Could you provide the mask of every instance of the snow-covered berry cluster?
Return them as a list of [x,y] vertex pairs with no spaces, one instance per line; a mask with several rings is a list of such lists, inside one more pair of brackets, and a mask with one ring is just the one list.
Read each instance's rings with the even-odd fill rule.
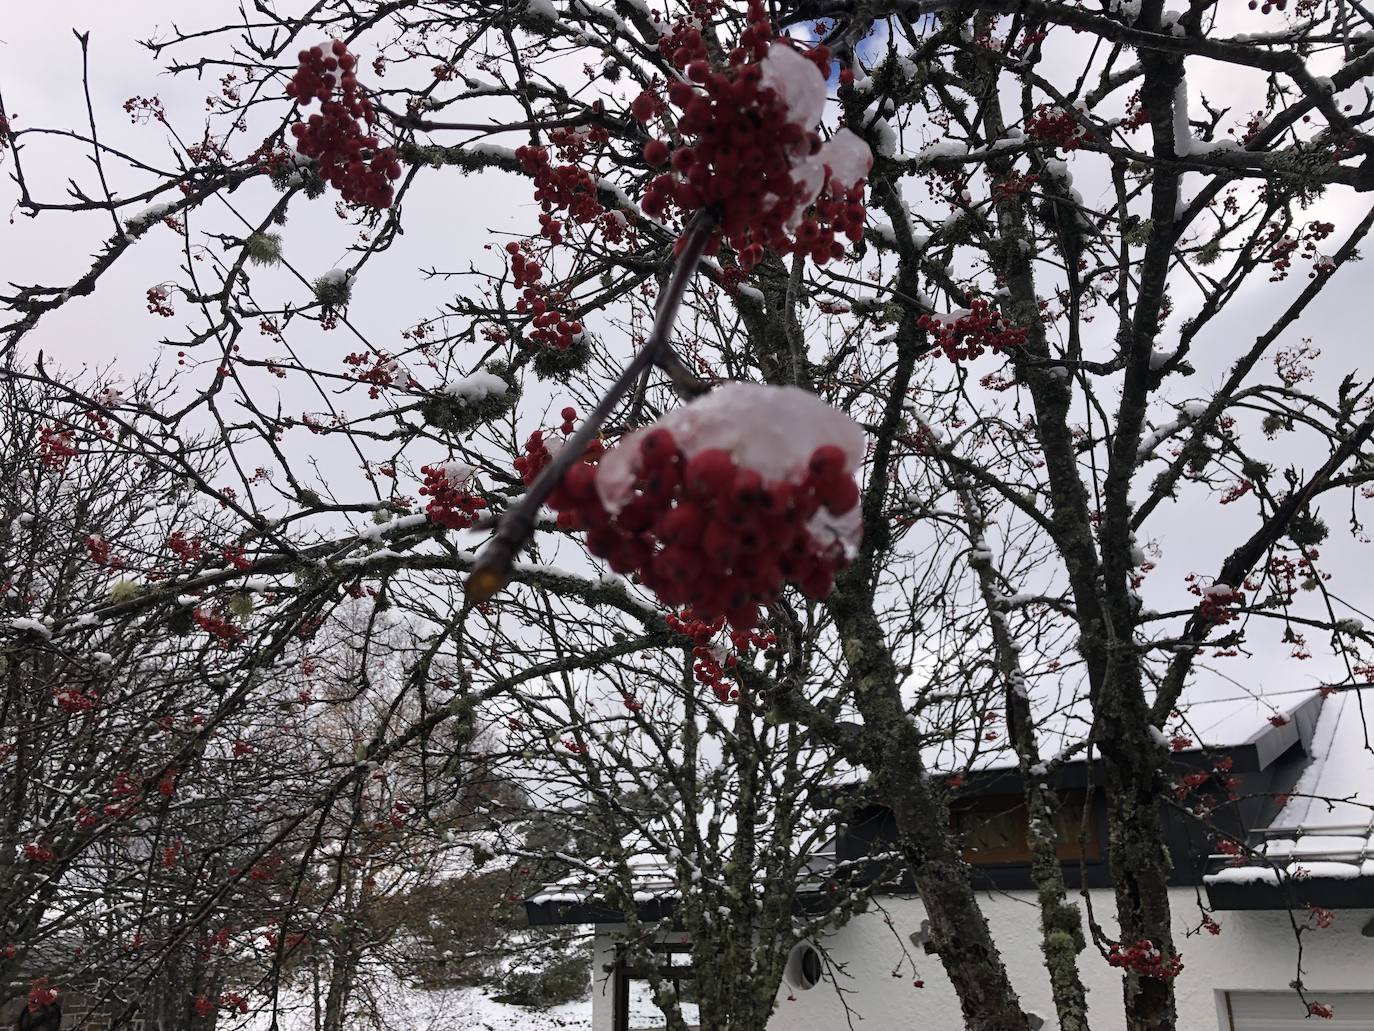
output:
[[391,182],[401,176],[401,168],[394,148],[382,147],[377,137],[368,131],[378,119],[372,101],[362,92],[356,77],[356,59],[341,41],[334,41],[326,48],[318,45],[299,52],[299,67],[284,91],[304,108],[319,99],[322,109],[290,127],[300,154],[318,161],[320,178],[338,189],[346,202],[382,209],[390,207],[395,196]]
[[357,381],[369,384],[369,396],[373,399],[379,399],[382,387],[392,386],[399,382],[411,390],[420,384],[408,373],[397,359],[385,353],[353,352],[343,358],[344,363],[355,370],[353,374]]
[[[844,128],[823,143],[816,131],[827,97],[828,50],[822,45],[804,55],[789,40],[776,39],[761,0],[749,0],[748,24],[722,70],[712,66],[699,29],[683,23],[661,42],[670,60],[685,76],[668,85],[668,102],[680,112],[674,129],[687,141],[673,148],[666,139],[650,139],[643,150],[646,163],[672,167],[651,180],[640,205],[650,217],[661,218],[672,204],[686,214],[710,207],[719,213],[720,230],[747,270],[761,260],[765,246],[779,253],[807,253],[819,264],[845,253],[839,237],[860,240],[864,224],[863,183],[873,163],[867,144]],[[656,94],[646,90],[631,105],[631,115],[645,124],[660,116],[664,108]]]
[[43,425],[39,429],[38,455],[40,463],[47,468],[56,470],[64,468],[72,458],[79,454],[75,444],[76,436],[75,431]]
[[585,531],[588,549],[618,573],[635,575],[669,607],[690,606],[697,618],[707,623],[723,618],[735,631],[748,631],[758,624],[760,607],[773,603],[788,582],[815,600],[830,594],[835,574],[847,564],[861,525],[854,472],[865,451],[862,431],[849,419],[809,393],[795,389],[729,383],[629,437],[594,465],[586,461],[572,466],[548,500],[564,528]]
[[424,485],[418,490],[419,496],[431,498],[425,509],[432,522],[449,529],[465,529],[475,525],[481,511],[488,507],[485,500],[471,492],[469,486],[474,469],[462,462],[452,461],[432,466],[423,466],[420,471],[424,476]]
[[1166,980],[1176,977],[1184,969],[1180,953],[1166,955],[1148,939],[1142,939],[1134,944],[1126,946],[1111,944],[1107,959],[1111,966],[1125,969],[1143,977]]
[[998,352],[1023,345],[1026,339],[1026,330],[1013,324],[986,299],[976,298],[970,302],[970,309],[953,312],[947,315],[921,315],[917,324],[932,336],[935,343],[949,360],[954,361],[978,358],[987,350]]
[[37,842],[23,844],[24,857],[27,861],[35,863],[44,863],[53,862],[56,858],[56,853],[48,845]]
[[169,319],[175,315],[175,310],[169,303],[170,293],[166,286],[157,285],[147,289],[146,294],[147,311]]
[[99,701],[98,696],[75,687],[63,687],[52,692],[53,702],[64,712],[70,715],[78,715],[92,710]]
[[30,1013],[36,1014],[56,1003],[59,993],[58,988],[50,984],[50,979],[45,976],[32,980],[27,999],[27,1007]]
[[1236,619],[1237,613],[1233,606],[1244,605],[1246,598],[1244,592],[1239,591],[1224,583],[1216,583],[1204,588],[1195,582],[1189,585],[1189,591],[1202,598],[1197,607],[1199,617],[1215,625],[1224,625]]
[[[1087,137],[1085,130],[1072,112],[1042,104],[1036,108],[1026,120],[1024,133],[1029,137],[1048,143],[1061,150],[1070,151],[1077,149]],[[1080,106],[1079,113],[1084,110]]]

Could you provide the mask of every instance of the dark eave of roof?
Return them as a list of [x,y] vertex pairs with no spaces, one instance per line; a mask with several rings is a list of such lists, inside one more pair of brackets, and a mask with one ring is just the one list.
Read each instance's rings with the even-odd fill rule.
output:
[[1280,884],[1256,883],[1222,883],[1206,885],[1206,891],[1211,908],[1218,910],[1302,910],[1310,905],[1328,909],[1374,909],[1374,877],[1336,878],[1313,876],[1296,879],[1286,879]]
[[[528,920],[531,926],[545,926],[571,924],[583,924],[624,923],[626,918],[620,909],[601,903],[591,901],[581,902],[537,902],[526,899],[525,907]],[[657,899],[638,905],[639,919],[646,921],[657,921],[671,916],[673,909],[673,899]]]
[[[1231,757],[1230,773],[1239,775],[1261,773],[1290,752],[1310,758],[1314,732],[1324,698],[1316,691],[1287,714],[1288,721],[1278,726],[1265,722],[1247,741],[1185,750],[1170,755],[1172,770],[1179,775],[1195,769],[1211,772],[1219,756]],[[594,901],[525,901],[530,925],[624,923],[624,913],[618,908]],[[1374,878],[1347,880],[1313,878],[1302,882],[1301,896],[1325,908],[1374,908]],[[1219,909],[1283,909],[1289,906],[1291,889],[1261,884],[1219,884],[1206,887],[1213,906]],[[955,799],[1017,795],[1023,791],[1022,776],[1016,766],[970,771],[954,794]],[[863,782],[812,792],[811,803],[819,808],[848,808],[850,819],[885,809]],[[1075,760],[1054,768],[1047,780],[1057,790],[1074,791],[1106,783],[1101,760]],[[978,867],[979,886],[1001,891],[1032,888],[1029,865],[1011,864],[1000,868]],[[1111,877],[1102,861],[1087,864],[1087,873],[1080,882],[1078,864],[1065,864],[1064,871],[1072,886],[1107,887]],[[1198,859],[1193,870],[1176,869],[1172,883],[1197,885],[1206,869],[1204,851],[1197,852],[1198,843],[1177,842],[1178,849]],[[638,905],[640,919],[650,922],[672,917],[674,899],[660,896]],[[814,893],[801,893],[796,901],[798,912],[823,911],[827,900]],[[877,894],[907,894],[915,889],[908,881],[873,887]],[[1295,767],[1288,776],[1296,777],[1301,767]]]
[[[568,924],[582,924],[625,923],[623,910],[608,904],[591,900],[573,902],[542,901],[527,899],[525,905],[528,921],[533,926],[546,926]],[[799,890],[793,902],[793,911],[800,916],[816,916],[833,907],[833,900],[825,890],[812,888]],[[669,896],[654,898],[636,905],[639,920],[648,922],[671,918],[675,908],[675,899]],[[876,886],[872,890],[874,894],[895,895],[914,894],[914,888],[901,884]]]

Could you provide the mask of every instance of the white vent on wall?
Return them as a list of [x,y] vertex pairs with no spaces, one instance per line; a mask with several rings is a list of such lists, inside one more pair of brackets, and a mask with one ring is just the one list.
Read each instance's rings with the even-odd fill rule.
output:
[[800,990],[808,990],[816,986],[823,979],[825,964],[821,952],[811,942],[800,942],[794,947],[789,955],[784,972],[785,979],[793,987]]

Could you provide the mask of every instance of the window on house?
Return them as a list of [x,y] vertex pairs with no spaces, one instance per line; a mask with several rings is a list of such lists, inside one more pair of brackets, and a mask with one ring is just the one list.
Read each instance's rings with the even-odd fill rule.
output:
[[[614,1031],[656,1031],[667,1027],[666,1019],[656,1002],[649,969],[630,963],[623,952],[616,969]],[[698,1017],[692,984],[693,976],[689,943],[656,943],[648,946],[658,975],[675,993],[684,1018],[690,1028],[695,1028]]]
[[[996,796],[956,803],[952,811],[952,821],[964,844],[964,858],[972,864],[1012,864],[1029,863],[1031,859],[1028,837],[1029,826],[1024,799],[1018,796]],[[1057,854],[1062,861],[1095,860],[1102,858],[1096,820],[1089,819],[1084,838],[1083,816],[1086,794],[1082,792],[1063,792],[1060,797],[1054,823],[1058,839]]]
[[1374,992],[1309,992],[1308,1001],[1318,1007],[1309,1012],[1307,1004],[1293,991],[1228,991],[1219,993],[1222,1010],[1220,1024],[1222,1031],[1310,1031],[1315,1024],[1338,1031],[1363,1031],[1374,1026]]

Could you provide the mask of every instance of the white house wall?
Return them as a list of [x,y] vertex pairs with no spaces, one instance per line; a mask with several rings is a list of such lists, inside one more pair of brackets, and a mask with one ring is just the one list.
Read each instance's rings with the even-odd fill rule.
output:
[[[855,1028],[964,1031],[956,996],[936,957],[910,942],[908,936],[921,928],[925,911],[919,900],[887,897],[877,900],[891,918],[896,934],[876,909],[860,916],[822,941],[829,956],[844,970],[809,991],[783,986],[769,1031],[825,1031],[850,1027],[836,984],[843,986],[845,1001],[853,1011]],[[1222,934],[1185,935],[1200,919],[1194,888],[1171,888],[1176,940],[1186,967],[1176,982],[1180,1028],[1190,1031],[1221,1029],[1221,991],[1283,990],[1296,976],[1296,948],[1287,912],[1243,911],[1216,913]],[[1031,892],[1012,892],[983,896],[982,906],[1024,1006],[1046,1019],[1045,1028],[1056,1028],[1047,977],[1041,961],[1038,912]],[[1324,992],[1374,989],[1374,939],[1360,934],[1374,911],[1341,910],[1330,927],[1304,933],[1304,977],[1312,999],[1321,1001]],[[1091,947],[1080,956],[1080,968],[1089,993],[1090,1024],[1094,1031],[1122,1031],[1121,978]],[[593,1031],[614,1031],[612,981],[602,968],[614,960],[614,928],[601,928],[596,937]],[[1095,918],[1110,932],[1114,907],[1110,891],[1092,891]],[[913,987],[915,977],[925,982],[922,988]]]

